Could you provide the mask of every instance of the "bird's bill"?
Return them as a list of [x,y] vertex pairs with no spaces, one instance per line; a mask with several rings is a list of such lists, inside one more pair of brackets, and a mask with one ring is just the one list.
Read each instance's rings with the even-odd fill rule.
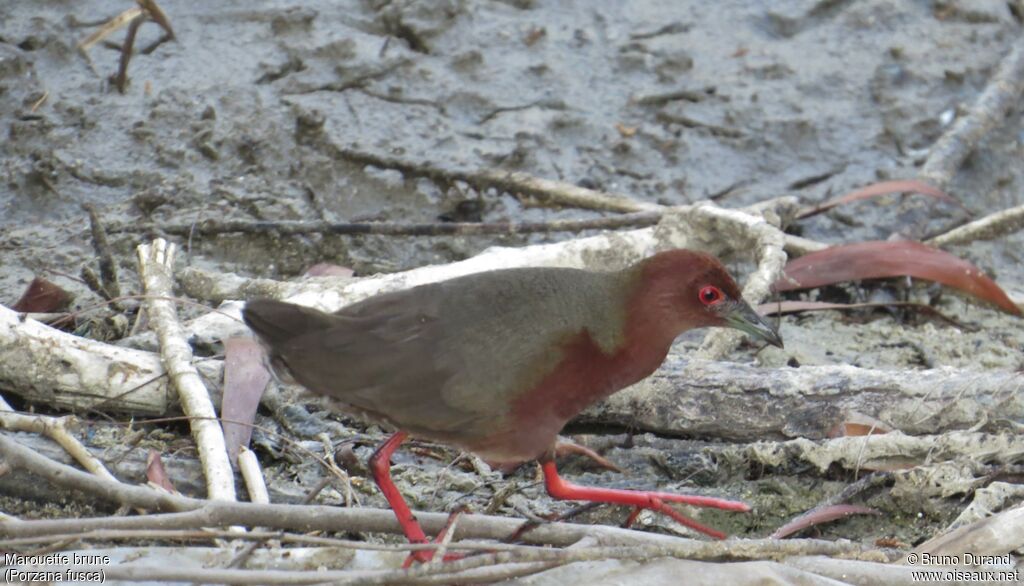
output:
[[737,329],[769,343],[783,349],[783,342],[776,328],[759,315],[745,302],[739,301],[723,316],[728,326]]

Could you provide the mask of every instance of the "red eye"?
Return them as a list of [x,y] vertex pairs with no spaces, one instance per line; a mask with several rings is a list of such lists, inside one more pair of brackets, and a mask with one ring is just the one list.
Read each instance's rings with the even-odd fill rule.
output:
[[719,288],[709,285],[702,288],[699,293],[699,299],[704,305],[711,306],[719,303],[725,298],[722,292]]

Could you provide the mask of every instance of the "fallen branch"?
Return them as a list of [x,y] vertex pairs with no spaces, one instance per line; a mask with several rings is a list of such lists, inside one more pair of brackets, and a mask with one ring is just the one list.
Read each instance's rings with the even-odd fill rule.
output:
[[[945,532],[949,532],[975,523],[991,516],[993,512],[1002,510],[1011,502],[1024,502],[1024,484],[996,481],[974,491],[972,501],[947,528]],[[1024,469],[1024,466],[1018,466],[1018,469]]]
[[966,552],[977,554],[999,555],[1014,551],[1024,547],[1024,504],[1019,504],[1014,508],[957,529],[927,541],[915,548],[915,552],[937,554],[960,554]]
[[[506,192],[533,197],[547,204],[593,210],[626,213],[664,210],[665,206],[636,200],[623,195],[606,193],[588,189],[564,182],[537,178],[524,173],[489,170],[475,172],[443,169],[428,163],[416,163],[349,148],[333,146],[337,157],[351,162],[399,171],[408,177],[423,177],[445,186],[461,180],[482,192],[491,188]],[[795,255],[825,248],[826,244],[790,235],[784,235],[785,248],[788,253]]]
[[975,428],[980,420],[988,422],[979,429],[997,429],[1006,421],[1024,422],[1024,407],[1019,398],[1024,389],[1024,374],[1006,371],[968,371],[949,368],[918,371],[871,370],[849,366],[805,366],[800,368],[766,369],[745,365],[689,359],[672,352],[658,372],[583,412],[581,422],[608,424],[672,435],[692,435],[742,441],[795,437],[824,438],[845,420],[847,413],[863,413],[908,434],[931,434],[951,430]]
[[[0,385],[32,402],[77,412],[99,410],[151,415],[165,415],[176,403],[176,394],[170,391],[160,357],[153,353],[115,346],[69,334],[29,319],[23,319],[15,312],[0,305]],[[219,377],[221,362],[201,361],[196,365],[205,377]]]
[[817,441],[798,439],[782,442],[760,442],[746,446],[729,446],[724,451],[734,450],[734,457],[768,466],[779,466],[793,462],[811,463],[822,475],[835,465],[857,472],[861,470],[891,470],[894,483],[891,493],[895,498],[947,498],[955,495],[969,493],[985,482],[985,476],[991,465],[1002,466],[1024,460],[1024,439],[1012,434],[990,434],[962,431],[932,436],[908,436],[898,432],[860,436],[840,437]]
[[97,458],[76,438],[67,431],[68,417],[51,417],[35,414],[26,414],[16,413],[6,401],[0,398],[0,424],[5,430],[39,433],[48,437],[58,444],[85,469],[94,474],[110,481],[117,481],[115,477],[108,471],[101,461]]
[[[699,542],[687,547],[584,547],[565,549],[535,549],[483,554],[437,565],[423,565],[404,570],[380,569],[301,571],[271,570],[234,570],[195,568],[164,564],[156,565],[129,564],[104,568],[105,578],[115,580],[151,580],[238,584],[307,584],[320,583],[375,584],[420,584],[487,583],[536,573],[547,569],[572,563],[601,561],[648,562],[662,558],[677,565],[704,567],[706,575],[714,566],[726,571],[730,566],[692,562],[692,558],[704,559],[713,547]],[[753,563],[737,568],[732,578],[755,573]],[[795,541],[783,542],[801,545],[792,549],[816,549]],[[46,566],[56,571],[64,571],[67,566]],[[776,557],[787,557],[786,553],[779,552]],[[744,556],[736,559],[749,559]]]
[[[129,440],[119,445],[106,447],[84,446],[91,456],[104,463],[118,479],[128,484],[145,484],[147,480],[146,472],[148,452],[144,442],[139,446]],[[41,483],[26,470],[12,469],[0,478],[0,493],[19,499],[33,499],[42,502],[62,502],[75,498],[67,490],[49,483]],[[205,480],[200,462],[190,450],[163,454],[161,458],[169,476],[174,480],[175,488],[186,494],[202,494],[205,490]],[[3,430],[0,435],[13,440],[44,457],[66,465],[81,465],[62,448],[45,437]],[[300,503],[306,490],[302,484],[278,482],[269,486],[270,495],[276,502],[289,503]]]
[[186,341],[177,319],[173,303],[167,299],[172,293],[172,274],[176,246],[158,238],[150,245],[138,246],[139,273],[148,297],[145,302],[152,326],[159,339],[162,361],[178,393],[185,414],[190,417],[189,421],[206,477],[208,493],[211,499],[232,501],[236,499],[233,473],[228,458],[224,436],[209,394],[197,370],[192,364],[193,356],[191,348]]

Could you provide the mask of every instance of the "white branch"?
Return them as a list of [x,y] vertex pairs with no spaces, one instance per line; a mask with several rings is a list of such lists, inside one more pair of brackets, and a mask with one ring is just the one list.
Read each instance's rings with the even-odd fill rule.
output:
[[139,273],[148,296],[146,303],[152,325],[160,341],[161,354],[166,369],[179,395],[184,412],[188,416],[206,478],[209,499],[235,501],[234,479],[227,452],[223,433],[208,392],[192,362],[193,356],[177,318],[173,303],[167,299],[172,293],[172,275],[175,246],[157,238],[151,245],[138,246]]

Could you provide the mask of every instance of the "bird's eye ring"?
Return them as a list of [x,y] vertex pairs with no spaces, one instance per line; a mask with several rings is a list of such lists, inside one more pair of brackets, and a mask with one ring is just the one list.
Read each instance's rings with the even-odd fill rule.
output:
[[721,302],[725,298],[722,292],[719,288],[712,285],[702,287],[699,293],[699,298],[702,303],[707,306],[712,306]]

